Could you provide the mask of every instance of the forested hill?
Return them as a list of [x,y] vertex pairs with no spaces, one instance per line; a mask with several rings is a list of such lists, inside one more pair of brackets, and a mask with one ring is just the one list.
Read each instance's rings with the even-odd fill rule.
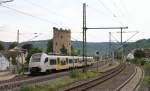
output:
[[[100,51],[102,53],[107,53],[109,50],[109,43],[107,42],[88,42],[87,45],[87,51],[88,55],[94,55],[96,51]],[[126,44],[125,47],[127,50],[131,50],[135,48],[150,48],[150,39],[141,39],[143,40],[139,40],[135,42],[131,42]],[[46,51],[47,47],[48,40],[40,40],[38,41],[30,41],[22,43],[19,45],[27,44],[31,44],[34,46],[32,47],[38,48],[44,51]],[[75,49],[79,49],[82,53],[82,41],[72,41],[72,45]],[[11,43],[12,42],[3,42],[3,44],[4,44],[7,49]],[[113,45],[115,44],[114,42]],[[117,46],[119,45],[114,45]]]
[[143,39],[139,40],[135,42],[127,43],[126,48],[129,50],[131,50],[135,48],[150,48],[150,39]]
[[[88,42],[87,45],[87,51],[88,55],[92,55],[95,54],[96,51],[101,51],[99,52],[106,53],[104,52],[108,51],[109,43],[107,42]],[[47,49],[47,46],[48,40],[41,40],[37,41],[30,41],[19,44],[22,45],[27,44],[31,44],[34,46],[32,47],[38,48],[44,51],[48,50]],[[79,49],[82,53],[82,41],[72,41],[72,45],[75,49]],[[12,42],[3,42],[3,43],[6,49],[7,48],[8,48],[11,43]]]

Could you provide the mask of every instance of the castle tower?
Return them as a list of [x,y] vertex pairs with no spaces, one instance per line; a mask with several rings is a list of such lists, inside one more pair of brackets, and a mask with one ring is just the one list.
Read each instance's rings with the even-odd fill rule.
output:
[[63,52],[67,52],[68,55],[69,54],[71,54],[71,31],[70,30],[66,30],[65,28],[65,30],[61,28],[59,29],[55,27],[53,27],[53,52],[56,54],[66,54],[66,53],[61,53]]

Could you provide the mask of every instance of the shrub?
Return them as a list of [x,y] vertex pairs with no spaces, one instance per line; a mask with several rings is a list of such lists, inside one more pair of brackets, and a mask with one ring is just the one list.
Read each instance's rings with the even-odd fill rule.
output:
[[34,89],[34,87],[30,85],[25,85],[25,84],[21,86],[20,91],[33,91]]
[[73,78],[77,78],[81,75],[79,74],[82,72],[77,69],[73,70],[70,72],[70,77]]
[[144,85],[149,86],[150,84],[150,76],[146,76],[144,79]]

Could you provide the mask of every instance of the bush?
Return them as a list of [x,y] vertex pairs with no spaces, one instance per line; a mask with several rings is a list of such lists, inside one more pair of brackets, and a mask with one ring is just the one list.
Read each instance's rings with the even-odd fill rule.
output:
[[149,86],[150,86],[150,76],[146,76],[144,79],[144,85]]
[[145,74],[148,75],[150,74],[150,63],[146,63],[145,65],[144,63]]
[[25,85],[25,84],[21,86],[20,91],[33,91],[34,89],[34,87],[30,85]]
[[97,75],[99,74],[95,71],[91,71],[83,72],[79,70],[76,69],[70,72],[70,77],[73,78],[80,80],[85,79],[96,76]]
[[77,69],[73,70],[70,72],[70,77],[73,78],[77,78],[81,75],[79,74],[82,72]]
[[49,91],[63,87],[76,81],[82,80],[88,78],[93,77],[99,74],[95,71],[88,71],[84,73],[81,71],[77,69],[74,70],[70,72],[70,77],[66,77],[60,80],[55,81],[50,83],[47,85],[42,86],[36,85],[37,86],[27,85],[23,85],[21,86],[21,90],[19,91]]

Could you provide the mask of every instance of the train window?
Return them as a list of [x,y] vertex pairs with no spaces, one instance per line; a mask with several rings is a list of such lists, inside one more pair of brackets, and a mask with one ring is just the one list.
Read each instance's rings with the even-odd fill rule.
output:
[[68,64],[69,63],[69,59],[67,57],[66,59],[66,63]]
[[50,61],[50,65],[56,65],[56,60],[55,59],[51,59]]
[[77,59],[75,59],[75,63],[77,63]]
[[41,58],[36,57],[38,58],[35,57],[32,57],[32,62],[40,62]]
[[45,63],[49,62],[48,61],[48,58],[45,58],[44,64]]
[[66,63],[66,61],[61,61],[61,65],[65,65]]
[[61,36],[61,40],[63,38],[62,34]]
[[83,63],[85,60],[82,60]]
[[69,63],[73,63],[73,60],[71,59],[69,59]]

